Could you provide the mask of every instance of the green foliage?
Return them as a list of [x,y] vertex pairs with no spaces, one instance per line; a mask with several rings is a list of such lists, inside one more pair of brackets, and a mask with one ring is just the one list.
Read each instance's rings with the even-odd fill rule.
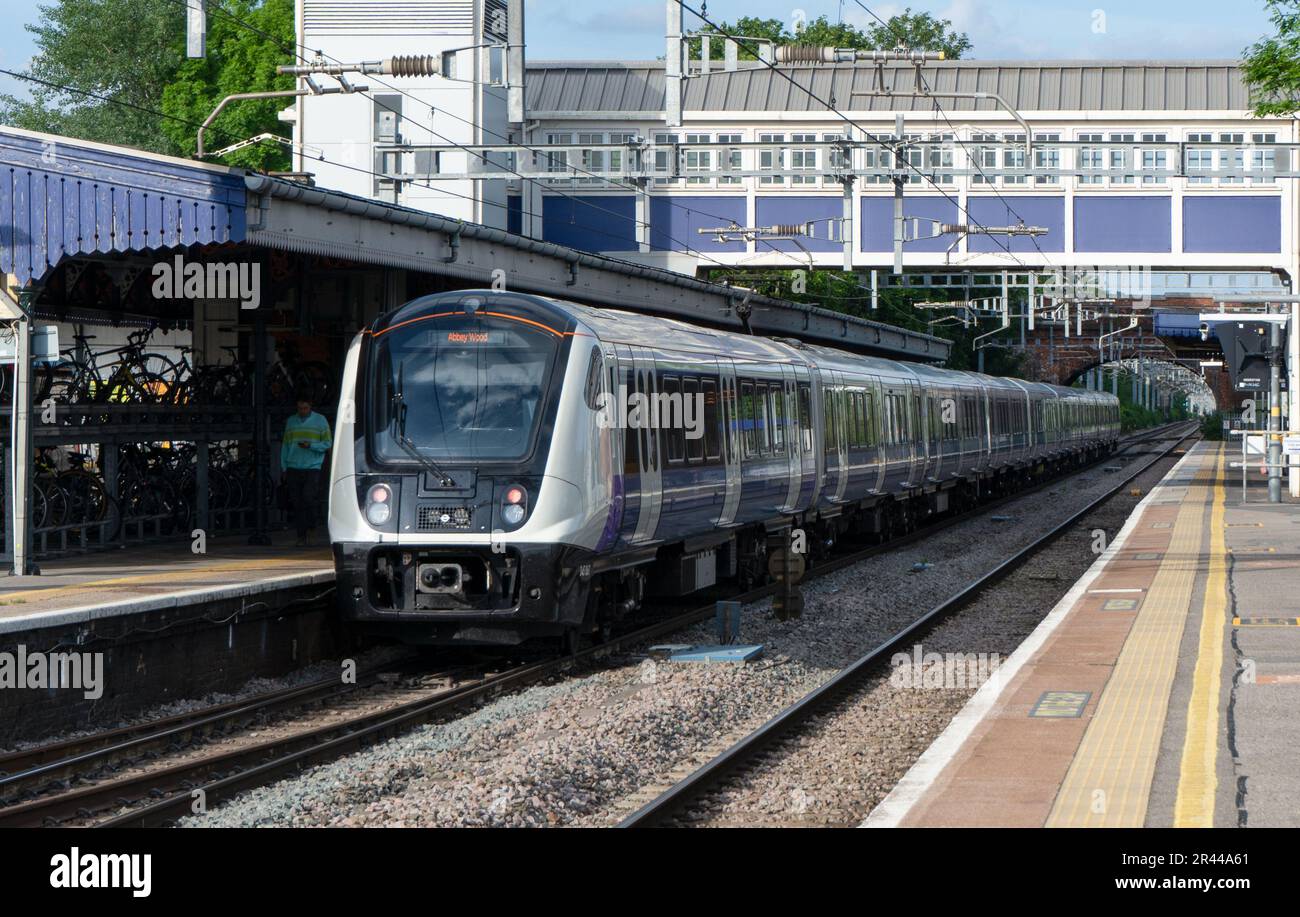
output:
[[[902,44],[914,50],[943,51],[948,59],[961,58],[973,45],[965,33],[955,32],[951,20],[937,19],[927,12],[913,13],[909,8],[887,20],[888,26],[873,24],[862,30],[845,23],[833,23],[824,15],[805,23],[797,32],[790,30],[782,20],[741,17],[734,24],[720,23],[719,31],[738,36],[766,39],[778,44],[807,44],[858,49],[888,49]],[[739,49],[739,59],[757,60],[756,48],[742,43]],[[696,39],[690,42],[690,55],[693,60],[701,58],[700,41]],[[715,58],[721,52],[713,50]]]
[[[225,0],[223,6],[230,14],[265,34],[259,34],[222,16],[210,16],[207,58],[185,60],[162,95],[162,112],[178,120],[164,120],[162,126],[174,145],[189,157],[195,153],[196,133],[188,124],[201,124],[224,96],[235,93],[293,89],[294,77],[275,74],[277,64],[289,62],[288,52],[294,39],[293,0]],[[218,148],[263,132],[285,134],[285,127],[278,119],[278,112],[294,102],[291,97],[262,100],[239,100],[228,105],[209,131],[208,148]],[[286,148],[263,143],[237,151],[224,159],[227,164],[256,169],[288,169],[290,158]]]
[[1208,441],[1220,441],[1224,439],[1223,430],[1223,417],[1222,412],[1216,411],[1205,416],[1202,421],[1201,426],[1201,432],[1202,438]]
[[70,86],[124,103],[114,104],[30,84],[34,87],[31,100],[0,95],[0,122],[23,128],[172,154],[178,151],[168,136],[162,132],[156,116],[125,105],[157,110],[165,87],[173,78],[184,56],[185,12],[174,0],[61,0],[41,8],[40,22],[25,27],[35,36],[36,50],[28,74],[54,84]]
[[[862,286],[862,278],[845,272],[820,269],[814,271],[784,270],[760,270],[739,274],[731,269],[716,269],[708,272],[708,278],[720,282],[726,280],[771,296],[808,304],[923,333],[931,333],[954,342],[947,366],[956,369],[977,369],[978,358],[973,348],[974,337],[990,329],[974,327],[966,329],[950,324],[932,328],[927,324],[928,313],[915,308],[914,303],[933,298],[934,292],[918,289],[882,289],[879,293],[879,309],[871,310],[871,290]],[[1024,376],[1026,370],[1024,358],[1019,351],[991,346],[985,350],[985,372],[992,375]]]
[[[276,88],[292,88],[292,78],[275,76],[275,64],[290,62],[293,43],[293,0],[221,0],[225,12],[276,38],[262,36],[210,8],[207,59],[185,59],[185,6],[177,0],[58,0],[41,8],[41,22],[26,27],[36,36],[37,52],[28,71],[31,76],[113,100],[103,102],[81,94],[36,87],[30,100],[0,95],[0,123],[35,130],[173,155],[192,155],[197,127],[225,94]],[[213,144],[220,147],[263,132],[286,133],[276,114],[288,101],[235,102],[215,125]],[[263,143],[234,154],[227,162],[251,168],[288,168],[289,156],[283,147]]]
[[1243,74],[1251,89],[1255,116],[1289,115],[1300,109],[1300,0],[1266,0],[1266,6],[1276,30],[1276,35],[1265,38],[1246,49],[1244,53]]

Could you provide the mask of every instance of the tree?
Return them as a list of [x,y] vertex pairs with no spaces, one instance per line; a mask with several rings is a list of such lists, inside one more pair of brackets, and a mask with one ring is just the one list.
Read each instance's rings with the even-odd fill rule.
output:
[[1277,31],[1274,36],[1263,39],[1244,50],[1243,75],[1251,90],[1255,116],[1289,115],[1300,109],[1300,0],[1266,0],[1271,19]]
[[[276,77],[274,64],[293,60],[293,0],[223,0],[219,8],[209,3],[208,57],[191,61],[184,57],[185,5],[177,0],[60,0],[41,8],[41,23],[26,27],[36,36],[37,52],[27,74],[48,83],[83,91],[69,92],[35,84],[30,100],[0,94],[0,122],[19,127],[172,155],[192,155],[196,128],[225,94],[293,86],[292,77]],[[285,133],[276,113],[285,106],[274,101],[235,103],[214,126],[213,141],[223,145],[264,132]],[[282,146],[263,143],[231,155],[227,162],[251,168],[287,168],[290,158]],[[262,35],[236,23],[232,16],[273,37]]]
[[[734,24],[722,23],[717,30],[738,37],[765,39],[776,44],[807,44],[858,49],[889,49],[901,44],[913,50],[942,51],[947,59],[958,59],[971,49],[972,43],[966,34],[955,31],[950,20],[936,18],[927,12],[913,13],[910,8],[887,19],[887,25],[874,24],[862,30],[846,23],[833,23],[824,15],[791,30],[781,20],[742,17]],[[757,46],[741,42],[738,57],[749,60],[757,59]],[[690,42],[690,54],[693,60],[701,57],[699,38]]]
[[[945,365],[949,368],[974,370],[978,364],[978,355],[974,346],[976,337],[989,330],[987,326],[965,328],[956,323],[931,327],[927,322],[934,314],[916,308],[914,303],[935,298],[934,290],[899,288],[880,289],[878,296],[878,309],[871,310],[871,291],[864,286],[862,277],[836,270],[820,269],[757,269],[739,274],[732,268],[705,269],[704,278],[718,282],[730,281],[768,296],[804,303],[914,331],[933,334],[952,341],[951,355]],[[985,352],[985,372],[989,374],[1024,377],[1027,371],[1024,353],[1005,347],[990,347]],[[1007,331],[1006,335],[1009,339],[1015,331]]]
[[41,6],[41,22],[25,27],[35,35],[37,50],[27,74],[52,84],[72,87],[115,101],[103,102],[82,94],[63,92],[34,83],[31,101],[0,95],[0,121],[18,127],[172,154],[177,150],[160,130],[158,117],[140,109],[158,109],[164,87],[173,78],[184,54],[184,9],[172,0],[60,0],[51,6]]
[[[225,0],[223,8],[247,25],[240,25],[227,16],[209,14],[208,51],[206,58],[183,60],[172,82],[162,91],[162,112],[172,117],[161,124],[176,148],[189,157],[195,154],[196,130],[192,125],[202,123],[224,96],[236,93],[293,89],[294,77],[275,73],[277,64],[292,62],[294,0]],[[210,128],[209,150],[265,132],[284,134],[286,128],[278,119],[278,112],[294,102],[291,97],[260,100],[241,100],[230,104]],[[290,159],[285,147],[264,143],[239,150],[225,158],[225,163],[249,168],[287,169]]]

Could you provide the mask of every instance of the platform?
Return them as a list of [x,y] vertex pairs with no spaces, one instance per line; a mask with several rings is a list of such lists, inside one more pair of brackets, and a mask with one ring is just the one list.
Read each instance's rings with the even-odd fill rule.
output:
[[1142,501],[1100,558],[964,708],[863,825],[870,827],[915,826],[1300,826],[1300,587],[1300,505],[1270,505],[1257,471],[1243,504],[1239,470],[1228,467],[1237,453],[1219,443],[1200,443]]
[[195,606],[268,592],[334,582],[334,569],[328,545],[304,548],[292,547],[292,534],[277,533],[271,546],[248,546],[246,535],[211,538],[205,554],[193,554],[188,543],[136,547],[40,562],[41,576],[0,576],[0,635],[191,605]]

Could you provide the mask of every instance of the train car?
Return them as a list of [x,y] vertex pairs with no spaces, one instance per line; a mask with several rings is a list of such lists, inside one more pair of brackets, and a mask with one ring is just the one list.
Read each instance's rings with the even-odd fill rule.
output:
[[907,530],[931,514],[962,508],[1112,451],[1119,436],[1118,402],[1104,394],[851,354],[820,346],[713,330],[669,319],[515,293],[469,289],[423,297],[384,315],[357,336],[347,355],[330,474],[329,525],[337,571],[337,595],[343,619],[416,643],[515,644],[535,638],[559,638],[569,644],[634,612],[649,595],[685,595],[729,578],[751,586],[766,577],[768,549],[801,530],[816,555],[846,534],[884,537]]

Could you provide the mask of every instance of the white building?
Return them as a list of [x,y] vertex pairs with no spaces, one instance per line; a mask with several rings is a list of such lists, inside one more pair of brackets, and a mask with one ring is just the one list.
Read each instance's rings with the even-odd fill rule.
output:
[[[505,92],[502,87],[506,20],[506,0],[296,0],[297,37],[306,65],[317,51],[325,65],[380,61],[396,56],[431,55],[440,71],[444,52],[451,52],[446,76],[348,75],[350,82],[370,87],[367,92],[302,96],[285,118],[294,121],[294,140],[303,146],[294,168],[312,173],[321,186],[491,225],[505,226],[505,190],[501,182],[484,183],[482,189],[467,181],[399,183],[373,175],[467,171],[469,155],[462,151],[435,153],[410,147],[431,144],[471,146],[502,141],[507,134]],[[319,77],[320,85],[338,85],[328,77]]]
[[[1225,61],[928,61],[918,74],[910,63],[762,64],[689,61],[681,84],[681,124],[668,126],[664,62],[534,61],[526,69],[526,121],[507,121],[506,0],[297,0],[299,40],[330,64],[455,52],[454,77],[352,76],[369,92],[305,97],[297,104],[296,138],[307,146],[300,165],[323,186],[457,217],[572,246],[647,261],[689,273],[709,266],[843,267],[846,232],[855,270],[893,265],[893,155],[888,149],[901,110],[908,147],[903,209],[910,233],[936,233],[940,223],[1040,226],[1042,236],[1009,238],[947,233],[905,242],[902,263],[911,271],[1136,266],[1157,270],[1271,273],[1279,284],[1297,274],[1296,119],[1254,117],[1238,65]],[[779,241],[700,233],[700,229],[811,224],[813,236]],[[514,141],[530,147],[507,158],[477,149]],[[997,94],[1016,114],[992,100],[953,97],[974,92]],[[919,85],[942,96],[918,99],[906,94]],[[854,171],[846,203],[842,169]],[[1026,157],[1025,123],[1036,148]],[[855,143],[846,154],[834,145],[847,138]],[[475,180],[488,168],[498,177]]]

